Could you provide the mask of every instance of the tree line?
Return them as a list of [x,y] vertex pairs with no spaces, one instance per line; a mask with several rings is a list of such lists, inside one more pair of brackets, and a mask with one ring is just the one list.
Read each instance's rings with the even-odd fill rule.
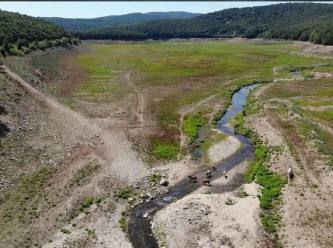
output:
[[318,44],[333,45],[333,4],[307,3],[286,3],[266,6],[228,9],[199,16],[187,19],[158,20],[122,27],[112,28],[102,28],[74,34],[83,39],[102,39],[125,40],[163,39],[178,38],[233,38],[237,37],[246,38],[285,39],[308,41]]
[[74,45],[78,44],[80,40],[74,37],[62,28],[56,25],[40,19],[20,14],[0,10],[0,52],[2,56],[11,55],[23,55],[33,50],[48,48],[54,46],[64,46],[73,44]]

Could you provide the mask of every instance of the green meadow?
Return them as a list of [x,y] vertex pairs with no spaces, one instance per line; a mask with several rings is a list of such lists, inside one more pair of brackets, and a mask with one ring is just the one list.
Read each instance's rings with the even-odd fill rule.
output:
[[[133,80],[134,85],[140,89],[144,89],[147,93],[148,109],[152,115],[159,129],[167,133],[162,136],[156,135],[152,137],[152,149],[157,157],[164,157],[171,158],[175,156],[179,140],[179,110],[186,105],[193,104],[213,94],[221,102],[222,108],[220,112],[229,104],[232,93],[241,86],[257,81],[263,81],[281,77],[293,77],[294,67],[303,69],[303,74],[309,75],[312,67],[322,63],[323,67],[315,68],[324,70],[332,67],[332,60],[310,57],[305,57],[297,54],[298,48],[289,42],[272,42],[220,41],[207,40],[203,41],[177,41],[155,42],[121,43],[84,43],[88,48],[87,52],[81,53],[77,58],[78,64],[88,73],[88,77],[76,90],[72,97],[89,101],[118,101],[123,98],[130,89],[124,80],[124,73],[134,71],[136,76]],[[196,123],[190,127],[193,120],[189,120],[189,124],[185,131],[189,136],[190,140],[196,137]],[[167,144],[156,152],[156,145],[161,148],[161,144]],[[158,98],[158,102],[152,100]]]

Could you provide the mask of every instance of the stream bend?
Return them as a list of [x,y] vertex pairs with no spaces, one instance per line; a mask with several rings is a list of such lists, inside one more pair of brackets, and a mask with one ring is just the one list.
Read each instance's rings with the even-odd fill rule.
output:
[[[133,208],[129,216],[128,225],[128,230],[129,238],[134,248],[158,248],[158,244],[154,237],[150,223],[155,213],[169,204],[184,197],[200,187],[201,187],[201,183],[193,184],[189,182],[188,178],[184,178],[173,186],[169,188],[167,192],[156,196],[154,199],[140,203]],[[229,121],[239,113],[243,111],[249,94],[251,90],[258,86],[258,84],[253,84],[242,87],[239,91],[235,92],[232,98],[232,104],[217,124],[217,128],[221,131],[238,139],[242,144],[240,149],[223,161],[216,165],[217,172],[214,172],[214,179],[218,178],[223,175],[223,171],[228,171],[235,167],[244,161],[254,159],[254,148],[252,143],[249,139],[242,135],[235,133],[234,129],[228,126]],[[236,180],[236,182],[232,183],[232,187],[228,187],[220,190],[219,193],[230,191],[232,191],[243,184],[242,180]],[[205,170],[201,170],[195,173],[200,183],[204,177],[205,179]]]

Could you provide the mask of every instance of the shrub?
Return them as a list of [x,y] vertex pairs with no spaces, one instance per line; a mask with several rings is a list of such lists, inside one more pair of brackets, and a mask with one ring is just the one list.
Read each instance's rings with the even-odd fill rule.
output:
[[71,233],[68,229],[62,228],[60,231],[65,234],[70,234]]
[[128,225],[127,219],[127,215],[126,211],[122,211],[121,216],[121,217],[118,222],[119,222],[119,227],[125,232],[127,231]]
[[149,176],[149,180],[150,182],[155,184],[160,182],[161,178],[162,180],[162,175],[158,174],[154,174]]
[[86,209],[90,207],[94,202],[94,198],[90,196],[88,197],[86,197],[83,201],[81,205],[80,210],[82,212]]
[[132,188],[131,187],[128,187],[124,188],[115,193],[115,195],[117,198],[126,199],[130,198],[130,197],[134,196],[134,192]]

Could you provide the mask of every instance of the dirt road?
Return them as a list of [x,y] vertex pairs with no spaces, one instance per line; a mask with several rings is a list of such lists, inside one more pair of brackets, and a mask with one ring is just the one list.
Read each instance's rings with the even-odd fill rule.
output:
[[125,80],[127,84],[133,91],[135,95],[135,101],[133,104],[132,110],[132,114],[135,118],[131,118],[134,123],[135,124],[143,127],[145,126],[145,122],[144,117],[146,103],[145,102],[145,98],[143,92],[134,84],[133,79],[133,72],[128,72],[124,74]]
[[[100,140],[96,145],[96,153],[109,164],[109,168],[106,168],[114,175],[116,175],[125,180],[131,182],[137,179],[146,173],[146,168],[143,163],[130,148],[130,144],[126,138],[126,134],[118,128],[116,130],[104,129],[95,124],[94,121],[87,118],[81,114],[72,110],[61,104],[51,97],[44,94],[25,81],[7,67],[3,66],[3,72],[12,80],[21,85],[27,93],[31,95],[40,105],[44,106],[51,115],[56,115],[54,119],[67,128],[72,129],[74,133],[80,136],[92,137],[96,137]],[[140,110],[140,116],[139,120],[143,121],[142,113]]]

